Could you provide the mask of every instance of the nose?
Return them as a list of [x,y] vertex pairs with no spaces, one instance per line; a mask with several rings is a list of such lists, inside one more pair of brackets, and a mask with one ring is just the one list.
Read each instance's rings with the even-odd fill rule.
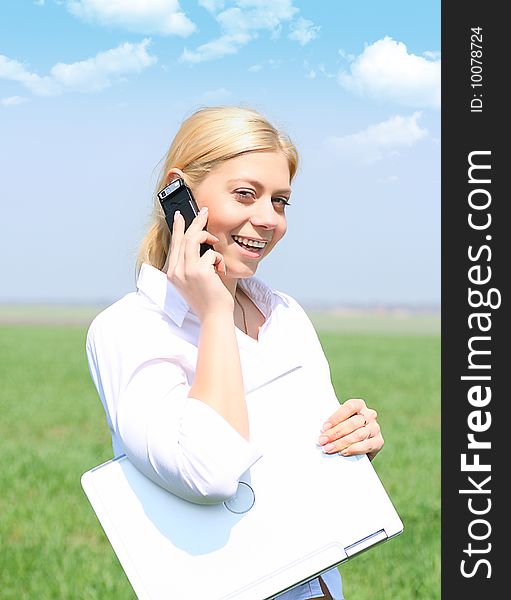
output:
[[278,216],[273,205],[271,198],[261,198],[254,206],[254,211],[250,219],[251,224],[255,227],[262,227],[266,229],[275,229],[279,223]]

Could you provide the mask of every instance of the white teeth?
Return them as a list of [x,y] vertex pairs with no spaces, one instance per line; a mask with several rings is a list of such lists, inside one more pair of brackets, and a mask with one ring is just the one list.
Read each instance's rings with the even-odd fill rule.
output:
[[243,238],[239,236],[234,235],[233,238],[237,241],[247,246],[248,246],[256,248],[264,248],[267,243],[266,241],[259,241],[251,240],[247,238]]

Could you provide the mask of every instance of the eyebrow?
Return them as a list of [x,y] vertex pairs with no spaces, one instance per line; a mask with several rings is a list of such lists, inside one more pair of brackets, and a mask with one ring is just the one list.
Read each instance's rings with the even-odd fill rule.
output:
[[[249,178],[245,178],[241,177],[227,181],[227,184],[232,184],[240,182],[245,182],[250,184],[259,189],[264,189],[264,185],[260,182]],[[274,191],[275,194],[282,194],[284,193],[291,194],[292,191],[291,188],[282,188],[284,189]]]

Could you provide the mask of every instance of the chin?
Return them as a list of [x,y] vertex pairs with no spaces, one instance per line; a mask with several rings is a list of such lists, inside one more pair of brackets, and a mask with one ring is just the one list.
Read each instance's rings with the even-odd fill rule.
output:
[[242,265],[237,267],[238,268],[232,267],[232,268],[227,265],[227,275],[233,278],[241,279],[250,277],[254,275],[257,270],[258,264],[257,262],[252,268],[246,265]]

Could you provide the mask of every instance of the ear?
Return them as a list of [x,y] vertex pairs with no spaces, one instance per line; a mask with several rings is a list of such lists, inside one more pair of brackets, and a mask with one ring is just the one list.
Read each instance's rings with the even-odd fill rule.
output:
[[173,167],[169,169],[169,170],[166,177],[166,183],[167,185],[179,178],[185,179],[185,177],[184,173],[180,169],[176,167]]

